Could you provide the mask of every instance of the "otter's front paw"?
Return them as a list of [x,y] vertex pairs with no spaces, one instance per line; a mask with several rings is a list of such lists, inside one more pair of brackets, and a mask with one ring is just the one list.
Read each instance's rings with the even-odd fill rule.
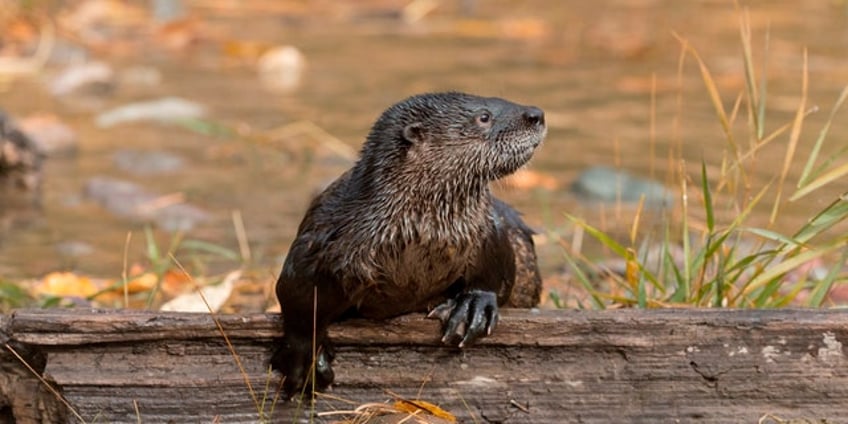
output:
[[[284,376],[283,389],[285,396],[289,399],[296,395],[303,393],[306,388],[312,388],[309,382],[313,376],[312,372],[313,362],[311,339],[284,336],[281,347],[275,352],[270,361],[272,368],[281,372]],[[333,382],[334,374],[331,365],[334,355],[331,347],[326,342],[317,348],[317,354],[314,362],[315,370],[315,379],[314,390],[319,391],[324,390]]]
[[440,319],[444,326],[442,342],[448,344],[457,344],[461,348],[475,341],[477,338],[491,334],[497,323],[498,315],[497,296],[493,292],[478,290],[474,290],[461,294],[454,299],[450,299],[435,308],[428,314],[428,318]]

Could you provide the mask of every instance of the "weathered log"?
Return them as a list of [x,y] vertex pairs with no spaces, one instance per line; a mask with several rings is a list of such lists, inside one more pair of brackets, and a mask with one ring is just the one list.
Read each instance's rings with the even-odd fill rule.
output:
[[[280,400],[271,408],[280,377],[266,369],[275,337],[280,337],[280,319],[273,315],[220,315],[218,319],[250,381],[253,395],[213,318],[207,314],[65,310],[25,310],[0,319],[0,336],[6,344],[47,359],[38,369],[56,387],[86,422],[210,422],[235,423],[274,422],[309,421],[311,413],[353,409],[359,403],[388,401],[395,396],[432,402],[456,415],[461,422],[539,423],[679,422],[754,423],[767,414],[785,419],[802,418],[815,422],[844,422],[848,417],[848,365],[843,344],[848,338],[848,313],[833,310],[723,310],[504,311],[495,334],[462,351],[438,344],[438,323],[414,314],[386,322],[355,320],[332,327],[331,336],[336,345],[336,383],[329,394],[318,394],[314,407]],[[74,414],[37,416],[18,407],[43,394],[43,387],[9,377],[8,354],[0,373],[0,393],[15,398],[4,406],[19,422],[78,421]],[[321,416],[313,422],[337,420],[340,416]]]

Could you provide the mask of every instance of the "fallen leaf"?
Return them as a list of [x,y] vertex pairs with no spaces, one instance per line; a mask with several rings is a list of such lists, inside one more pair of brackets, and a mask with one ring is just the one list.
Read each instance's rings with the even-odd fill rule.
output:
[[200,290],[178,296],[162,305],[160,309],[162,311],[197,312],[218,312],[229,297],[232,291],[236,281],[241,275],[241,271],[237,270],[229,273],[220,284],[213,286],[211,285],[200,288]]
[[158,279],[156,275],[151,272],[150,272],[134,277],[127,282],[127,291],[130,293],[134,293],[143,292],[151,290],[156,286]]
[[193,18],[184,18],[170,21],[160,26],[157,30],[155,36],[155,40],[167,48],[174,50],[178,50],[186,48],[199,41],[202,37],[202,26],[200,22]]
[[[105,280],[97,286],[108,288],[100,292],[93,300],[106,307],[125,307],[129,308],[142,307],[146,306],[148,301],[148,295],[137,296],[140,294],[147,293],[152,293],[158,282],[158,277],[152,272],[137,275],[129,278],[126,285],[126,290],[120,280]],[[129,298],[124,298],[126,294]]]
[[547,22],[540,19],[532,18],[517,18],[515,19],[508,19],[501,22],[502,35],[509,39],[522,40],[538,40],[547,38],[551,31],[550,27]]
[[530,41],[544,39],[548,37],[552,32],[550,26],[544,20],[533,18],[514,18],[497,21],[493,21],[474,19],[466,19],[458,21],[454,28],[455,34],[459,36],[479,38],[491,38]]
[[117,0],[88,0],[77,4],[74,8],[61,14],[58,19],[62,27],[74,33],[86,42],[95,43],[104,43],[110,41],[114,34],[122,33],[116,29],[125,29],[131,27],[140,27],[147,24],[149,20],[149,14],[142,8]]
[[259,278],[254,275],[243,275],[236,283],[232,293],[223,307],[221,312],[228,313],[255,313],[264,312],[267,304],[270,298],[277,299],[271,295],[273,286],[275,281],[271,278]]
[[33,294],[37,296],[45,295],[62,297],[73,296],[86,298],[93,295],[99,291],[97,287],[87,276],[80,276],[71,272],[54,272],[47,275],[37,284],[33,288]]
[[267,51],[272,47],[267,43],[256,41],[234,40],[229,40],[222,43],[221,50],[224,56],[235,59],[241,59],[249,61],[253,63]]
[[394,402],[394,406],[397,410],[412,414],[417,413],[421,411],[433,416],[446,420],[452,423],[456,423],[456,417],[452,414],[446,411],[434,404],[420,400],[410,400],[400,399]]
[[537,172],[525,169],[523,169],[516,172],[505,179],[506,185],[520,189],[530,189],[540,187],[550,190],[554,190],[558,188],[559,184],[556,178]]
[[165,272],[163,276],[161,290],[168,297],[175,297],[179,295],[184,294],[190,291],[194,285],[192,280],[189,275],[179,270],[173,270],[173,269]]

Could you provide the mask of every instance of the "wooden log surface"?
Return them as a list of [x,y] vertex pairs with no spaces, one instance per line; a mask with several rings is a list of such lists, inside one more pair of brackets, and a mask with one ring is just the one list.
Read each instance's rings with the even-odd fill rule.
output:
[[325,413],[352,409],[363,403],[394,400],[396,396],[435,403],[467,423],[575,423],[648,422],[756,423],[767,414],[780,418],[832,423],[848,422],[848,363],[844,343],[848,342],[848,313],[835,310],[676,310],[548,311],[504,310],[495,333],[472,347],[461,350],[440,345],[438,323],[414,314],[385,322],[354,320],[330,328],[336,347],[336,384],[327,394],[318,394],[314,405],[272,400],[280,378],[266,369],[275,338],[281,335],[281,322],[276,315],[219,315],[219,321],[250,381],[250,389],[214,319],[208,314],[53,309],[17,311],[0,319],[0,340],[5,344],[0,371],[0,422],[7,416],[22,422],[80,422],[10,352],[19,352],[58,389],[85,422],[133,423],[186,422],[256,423],[268,416],[267,422],[332,422],[345,417]]

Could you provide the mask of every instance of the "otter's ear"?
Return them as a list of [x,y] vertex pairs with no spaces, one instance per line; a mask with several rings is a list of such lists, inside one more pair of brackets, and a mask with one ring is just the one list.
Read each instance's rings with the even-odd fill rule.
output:
[[410,143],[414,144],[426,141],[427,137],[427,133],[424,124],[420,122],[415,122],[404,127],[403,132],[403,138]]

